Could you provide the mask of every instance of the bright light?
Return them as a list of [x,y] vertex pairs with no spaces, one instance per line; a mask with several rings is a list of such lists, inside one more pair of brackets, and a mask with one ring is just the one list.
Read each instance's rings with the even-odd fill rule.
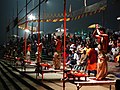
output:
[[34,15],[32,14],[31,14],[27,17],[31,20],[35,20],[36,19]]
[[120,20],[120,17],[118,17],[117,20]]
[[47,1],[49,0],[45,0],[45,3],[49,2]]
[[[64,28],[57,28],[57,30],[56,28],[57,32],[64,32]],[[68,30],[67,28],[66,30]]]
[[26,30],[24,31],[28,33],[30,31],[28,29],[24,29]]
[[44,0],[46,1],[44,2],[48,4],[50,2],[48,0]]
[[57,31],[60,32],[60,30]]
[[65,31],[63,30],[65,29],[61,29],[61,32]]
[[[44,33],[42,32],[44,31],[40,31],[40,34]],[[38,32],[34,32],[34,34],[39,32],[37,31]]]

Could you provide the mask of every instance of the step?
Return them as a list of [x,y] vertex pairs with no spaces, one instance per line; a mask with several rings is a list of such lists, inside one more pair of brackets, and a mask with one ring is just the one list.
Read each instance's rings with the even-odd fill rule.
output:
[[[29,79],[21,75],[20,74],[20,73],[14,71],[13,73],[20,75],[16,77],[18,77],[22,79],[24,79],[22,80],[32,86],[35,86],[33,87],[37,90],[48,90],[46,89],[42,86],[35,83]],[[12,70],[14,69],[10,68],[8,69]],[[24,88],[23,90],[25,90]]]
[[[2,72],[7,79],[14,85],[11,86],[13,86],[18,90],[31,90],[23,84],[17,79],[13,76],[12,77],[11,73],[8,72],[5,68],[1,67]],[[10,90],[12,90],[11,88]]]
[[0,85],[1,90],[16,90],[16,89],[10,81],[6,78],[4,74],[0,72],[0,82],[1,80]]
[[[14,67],[13,67],[9,65],[7,63],[3,61],[3,63],[7,64],[9,66],[10,66],[9,69],[14,70],[15,70],[14,73],[19,74],[21,74],[22,79],[23,78],[27,79],[26,78],[30,80],[30,81],[27,80],[29,82],[33,84],[31,85],[36,86],[37,86],[36,89],[38,87],[43,89],[40,89],[41,90],[54,90],[48,86],[44,84],[42,84],[44,83],[40,81],[35,79],[36,78],[31,77],[31,75],[28,75],[24,73],[20,73],[22,72],[20,71]],[[36,84],[33,85],[34,82]],[[11,67],[11,68],[10,69],[10,67]],[[16,72],[15,73],[15,71],[16,71]],[[23,77],[23,76],[24,76],[25,77]],[[26,81],[26,80],[25,80],[25,81]],[[38,89],[38,90],[39,90],[39,89]]]
[[2,82],[5,87],[6,90],[16,90],[15,86],[14,86],[12,82],[11,84],[11,82],[6,76],[3,72],[2,68],[1,67],[0,65],[1,72],[1,76],[0,74]]
[[[7,87],[3,84],[6,83],[4,81],[1,77],[0,75],[0,88],[3,90],[7,90],[9,89],[4,87]],[[0,72],[0,74],[1,74],[1,73]],[[4,82],[4,83],[3,83],[3,82]]]

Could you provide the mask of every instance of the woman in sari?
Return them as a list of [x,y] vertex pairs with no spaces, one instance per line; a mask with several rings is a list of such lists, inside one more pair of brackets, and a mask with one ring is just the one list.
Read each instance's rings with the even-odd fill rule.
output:
[[97,69],[97,73],[96,78],[97,80],[101,80],[105,78],[107,75],[108,71],[108,67],[107,62],[109,58],[107,57],[104,50],[100,49],[101,48],[100,44],[98,47],[100,51],[99,52],[98,56]]

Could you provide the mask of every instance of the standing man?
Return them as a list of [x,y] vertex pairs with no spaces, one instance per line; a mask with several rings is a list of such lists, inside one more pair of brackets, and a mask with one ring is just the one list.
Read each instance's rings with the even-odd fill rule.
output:
[[99,29],[98,24],[96,24],[96,29],[93,33],[93,38],[94,36],[97,40],[98,45],[101,44],[101,49],[104,50],[105,53],[107,53],[108,45],[108,36],[105,32],[105,29],[104,28],[100,28]]
[[27,51],[26,60],[30,60],[30,56],[31,50],[31,44],[28,44],[27,49]]
[[59,55],[59,57],[61,57],[62,49],[62,41],[60,40],[60,36],[57,36],[56,45],[56,50]]
[[99,52],[98,52],[97,67],[97,72],[96,79],[99,80],[100,80],[104,79],[107,75],[108,71],[108,67],[107,62],[109,59],[106,54],[107,53],[108,45],[108,36],[105,32],[105,29],[103,28],[98,28],[98,24],[96,24],[96,29],[93,33],[93,35],[96,39],[97,37],[98,49]]
[[60,66],[61,63],[61,61],[62,55],[61,57],[62,51],[62,41],[60,40],[60,36],[57,36],[56,45],[56,51],[58,54],[58,61],[59,65],[58,65],[60,69],[61,64]]

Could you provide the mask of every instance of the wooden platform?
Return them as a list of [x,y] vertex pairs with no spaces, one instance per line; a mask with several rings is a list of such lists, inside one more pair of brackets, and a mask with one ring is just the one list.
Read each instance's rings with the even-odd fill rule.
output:
[[110,87],[109,89],[111,90],[111,86],[111,85],[115,85],[116,81],[117,80],[108,79],[106,78],[105,80],[101,80],[97,81],[99,80],[94,80],[94,78],[88,78],[88,80],[86,81],[80,80],[82,81],[74,81],[75,85],[76,83],[77,90],[78,90],[83,86],[90,86],[103,85],[109,85]]

